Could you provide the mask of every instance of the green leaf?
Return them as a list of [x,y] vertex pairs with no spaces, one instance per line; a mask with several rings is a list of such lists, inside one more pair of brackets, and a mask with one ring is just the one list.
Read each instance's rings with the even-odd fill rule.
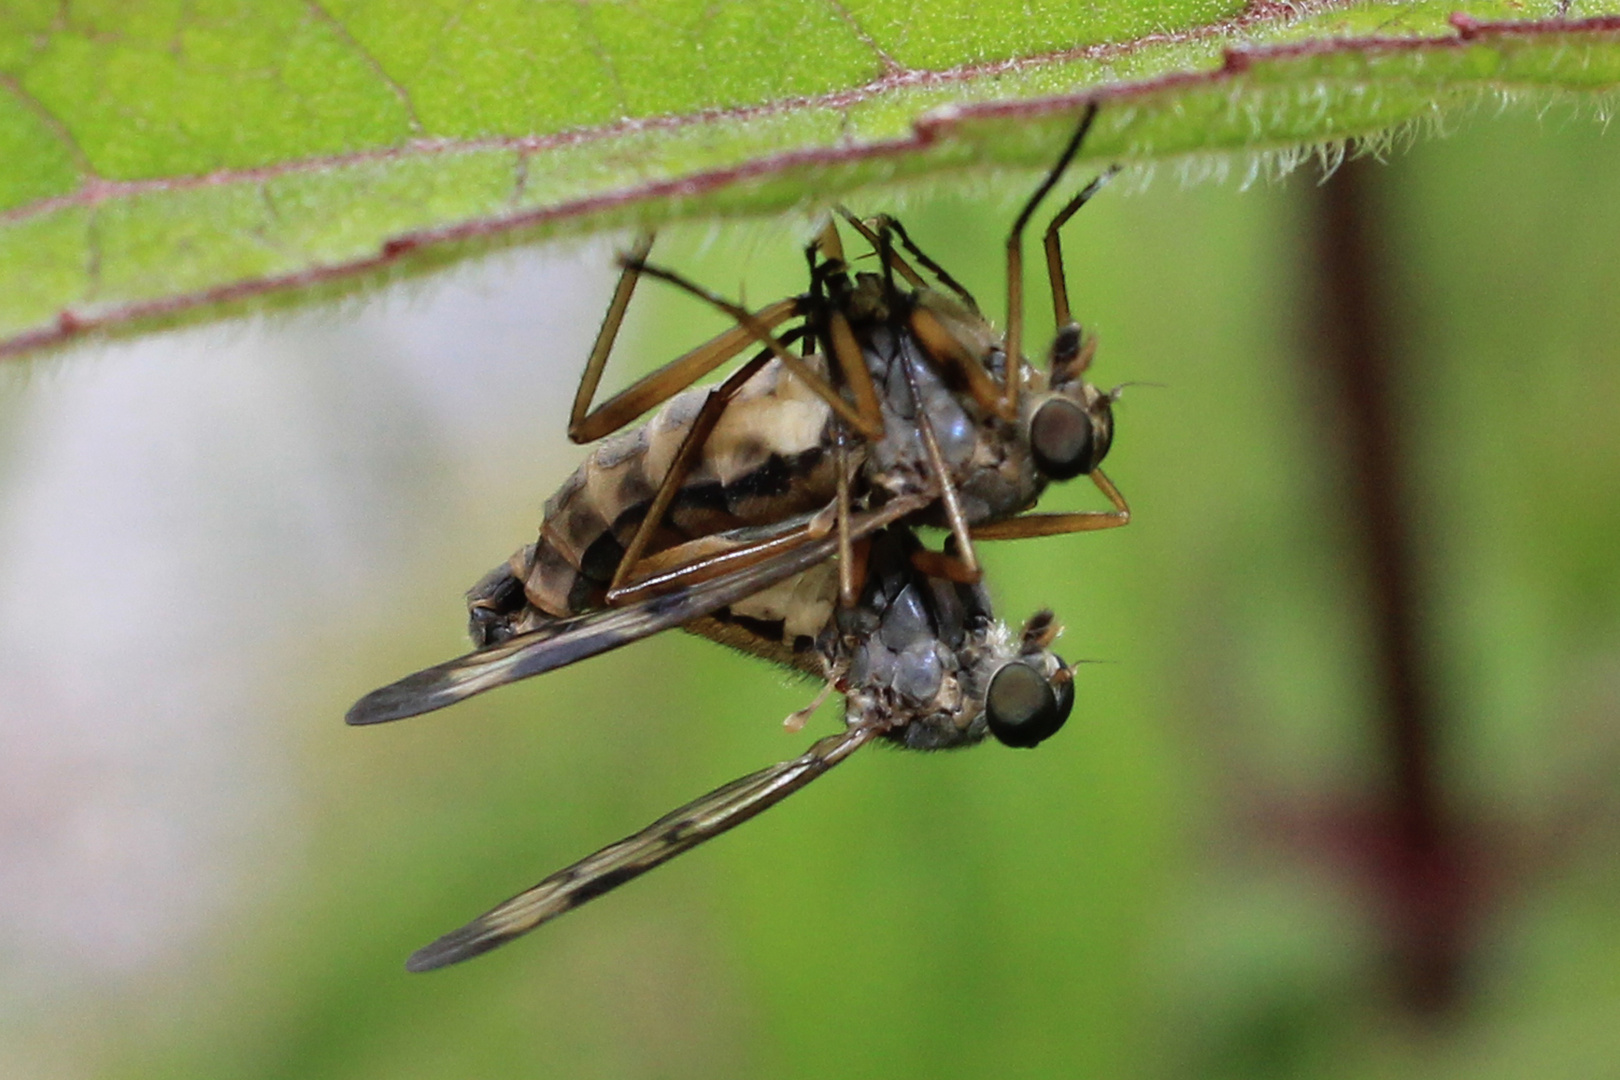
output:
[[1544,2],[1297,4],[1203,0],[689,0],[581,4],[570,0],[430,0],[404,5],[378,0],[141,0],[60,5],[51,0],[15,0],[0,11],[0,356],[60,343],[87,333],[142,329],[336,293],[542,236],[698,217],[812,211],[871,187],[1046,165],[1088,99],[1105,105],[1084,157],[1143,166],[1162,160],[1284,169],[1310,151],[1441,116],[1480,101],[1585,97],[1602,104],[1620,82],[1620,16]]

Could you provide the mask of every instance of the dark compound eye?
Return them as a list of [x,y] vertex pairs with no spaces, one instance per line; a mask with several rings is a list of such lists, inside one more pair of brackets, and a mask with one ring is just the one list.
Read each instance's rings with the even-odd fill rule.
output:
[[1054,396],[1039,407],[1032,418],[1030,432],[1031,449],[1037,466],[1044,475],[1057,480],[1066,480],[1092,471],[1106,457],[1111,441],[1112,430],[1110,405],[1106,399],[1100,402],[1095,413],[1089,412],[1075,400]]
[[1006,745],[1019,748],[1034,747],[1062,728],[1073,706],[1073,681],[1069,678],[1050,680],[1025,661],[1013,661],[1003,666],[992,679],[986,697],[986,715],[990,729],[997,739]]

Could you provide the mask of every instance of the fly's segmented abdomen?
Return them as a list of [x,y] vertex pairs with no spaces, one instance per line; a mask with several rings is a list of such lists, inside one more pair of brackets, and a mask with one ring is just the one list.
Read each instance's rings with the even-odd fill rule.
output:
[[[603,607],[610,581],[709,391],[695,388],[675,396],[644,425],[603,439],[546,503],[539,538],[479,582],[468,594],[471,637],[478,646],[493,644],[547,621]],[[769,364],[726,406],[648,548],[649,554],[697,538],[751,526],[769,525],[823,507],[836,493],[836,480],[829,448],[831,411],[808,387],[775,364]]]
[[[884,426],[881,439],[854,447],[856,503],[868,507],[927,490],[935,483],[921,428],[926,423],[938,445],[941,465],[969,527],[1005,519],[1031,507],[1046,484],[1023,443],[1024,418],[1012,424],[981,408],[940,350],[973,358],[993,381],[1007,378],[1006,365],[989,324],[954,301],[925,289],[891,299],[878,275],[858,274],[847,302],[851,329],[874,385]],[[471,636],[478,646],[493,644],[546,621],[602,608],[611,582],[710,391],[696,387],[673,396],[646,424],[606,437],[546,503],[540,537],[469,592]],[[835,496],[832,411],[807,383],[772,360],[727,403],[646,547],[646,555],[733,530],[770,525],[824,508]],[[1030,403],[1038,378],[1021,356],[1013,371]],[[950,525],[938,504],[914,516],[913,524]],[[826,360],[813,354],[805,362],[826,379]],[[911,325],[924,315],[934,337],[920,336]]]
[[[674,396],[643,425],[603,438],[546,503],[539,539],[482,580],[468,593],[471,637],[479,647],[496,643],[547,621],[601,608],[610,582],[709,392],[697,387]],[[824,508],[835,496],[831,409],[801,380],[772,361],[728,403],[647,548],[649,554],[692,540],[753,526],[767,526]],[[865,360],[878,390],[886,432],[880,441],[854,450],[863,500],[876,503],[928,486],[927,465],[917,426],[920,413],[928,416],[970,521],[977,523],[1015,511],[1031,500],[1034,486],[1026,456],[1007,453],[1008,434],[994,417],[987,417],[958,389],[945,384],[913,335],[879,320],[855,327]],[[920,403],[914,403],[903,370],[908,360],[917,378]],[[823,373],[825,360],[812,355],[806,361]],[[945,525],[934,511],[922,516],[928,524]],[[949,302],[933,297],[930,306],[951,311]],[[869,292],[878,283],[867,277],[862,282]]]

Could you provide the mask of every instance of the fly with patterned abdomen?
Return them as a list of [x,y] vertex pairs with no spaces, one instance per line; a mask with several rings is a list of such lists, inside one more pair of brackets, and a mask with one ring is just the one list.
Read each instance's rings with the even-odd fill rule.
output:
[[[802,755],[731,782],[661,818],[648,827],[552,875],[465,926],[416,951],[406,966],[413,971],[433,970],[481,954],[567,912],[760,813],[818,777],[869,741],[881,740],[909,749],[947,749],[974,745],[992,736],[1009,747],[1033,747],[1055,733],[1068,718],[1074,699],[1072,669],[1049,649],[1059,630],[1049,611],[1035,614],[1017,636],[995,620],[983,587],[955,583],[923,573],[924,549],[907,528],[883,529],[860,545],[864,579],[854,606],[840,606],[838,573],[824,562],[772,590],[718,608],[689,628],[746,651],[820,675],[847,697],[843,731],[820,739]],[[794,637],[813,633],[811,648],[797,647]],[[610,619],[623,613],[605,610],[595,616]]]
[[[663,404],[648,425],[604,442],[550,503],[531,564],[511,566],[535,608],[554,617],[627,601],[776,554],[790,542],[811,543],[833,525],[846,532],[849,507],[874,509],[895,498],[927,494],[929,503],[910,522],[948,527],[956,540],[950,574],[973,581],[980,572],[973,542],[1110,528],[1129,521],[1127,503],[1099,467],[1112,444],[1114,393],[1102,391],[1085,379],[1097,344],[1073,321],[1058,231],[1113,173],[1111,169],[1086,186],[1052,219],[1044,237],[1057,332],[1043,372],[1023,356],[1022,235],[1030,219],[1078,152],[1097,115],[1095,105],[1087,110],[1064,152],[1019,214],[1007,240],[1007,332],[998,335],[967,290],[916,246],[899,222],[886,216],[867,223],[840,211],[874,248],[880,272],[852,273],[834,222],[808,250],[810,289],[751,313],[671,271],[647,263],[652,237],[644,237],[629,256],[573,404],[568,434],[578,443],[604,439]],[[731,316],[736,325],[593,408],[592,403],[636,284],[643,275],[668,281]],[[818,509],[826,512],[794,540],[730,551],[718,569],[708,555],[682,552],[683,542]],[[1063,514],[1028,514],[1049,481],[1089,475],[1113,509]],[[689,389],[693,383],[752,346],[765,348],[711,391]],[[938,286],[930,286],[913,263],[932,274]]]
[[[540,537],[475,586],[469,597],[472,641],[501,652],[455,660],[368,696],[349,713],[353,724],[392,719],[454,700],[410,690],[442,676],[461,688],[472,672],[499,669],[504,680],[543,672],[694,618],[837,554],[842,603],[854,603],[851,549],[863,534],[893,521],[943,525],[954,534],[952,555],[935,554],[933,572],[968,582],[978,578],[973,539],[1045,535],[1118,526],[1130,520],[1126,503],[1098,466],[1113,443],[1113,397],[1084,378],[1096,345],[1071,319],[1057,231],[1109,175],[1089,184],[1054,217],[1046,232],[1047,264],[1059,329],[1044,373],[1022,358],[1021,231],[1077,152],[1096,115],[1088,109],[1060,159],[1024,207],[1008,239],[1009,331],[1002,340],[982,317],[971,295],[917,247],[897,221],[853,222],[874,245],[883,272],[851,274],[832,225],[809,251],[811,290],[750,313],[644,262],[650,239],[633,252],[606,316],[575,400],[569,431],[577,441],[601,440],[546,505]],[[721,306],[738,324],[593,410],[590,406],[637,280],[644,273],[669,279]],[[1088,474],[1115,509],[1064,514],[1025,514],[1050,480]],[[759,342],[765,347],[714,389],[687,388],[689,383]],[[605,607],[626,607],[620,620],[569,622]],[[946,290],[932,290],[895,245],[895,241]],[[619,431],[644,410],[662,405],[642,427]],[[660,605],[635,606],[654,595],[667,597]]]
[[[607,606],[610,586],[673,461],[685,451],[688,456],[683,482],[673,491],[644,547],[649,554],[748,526],[769,526],[822,507],[836,493],[835,455],[829,447],[830,411],[807,385],[778,365],[766,365],[733,392],[704,440],[689,441],[708,392],[699,388],[677,395],[642,426],[603,438],[545,504],[539,539],[513,556],[507,566],[517,588],[504,599],[530,605],[539,616],[564,617]],[[474,642],[487,645],[497,638],[480,630],[481,613],[507,615],[500,598],[485,602],[472,598]]]
[[[1093,106],[1015,224],[1008,239],[1008,330],[1003,338],[984,320],[972,296],[918,249],[897,221],[847,219],[875,247],[880,273],[851,273],[833,224],[809,250],[810,290],[751,313],[647,261],[649,237],[630,255],[575,399],[569,436],[599,445],[547,504],[540,537],[476,585],[468,597],[475,651],[365,695],[347,714],[350,724],[378,723],[423,713],[679,626],[787,665],[823,675],[847,697],[845,731],[817,742],[806,754],[725,786],[566,870],[416,955],[417,971],[473,956],[562,913],[762,811],[875,738],[921,749],[971,745],[991,734],[1012,746],[1033,746],[1061,726],[1072,704],[1072,672],[1048,651],[1057,631],[1048,614],[1032,618],[1017,641],[989,616],[972,541],[1113,528],[1130,520],[1126,502],[1098,467],[1112,444],[1114,398],[1085,379],[1096,344],[1070,318],[1057,231],[1109,175],[1090,183],[1053,219],[1045,235],[1057,333],[1044,372],[1022,355],[1022,230],[1077,152],[1097,113]],[[737,325],[592,410],[601,375],[637,281],[643,275],[665,279],[731,314]],[[1027,514],[1048,482],[1088,474],[1114,509],[1066,514]],[[943,553],[924,549],[901,524],[948,527],[955,543]],[[689,387],[722,364],[759,345],[760,351],[711,391]],[[658,412],[639,429],[620,431],[653,408]],[[933,274],[942,289],[929,287],[911,261]]]

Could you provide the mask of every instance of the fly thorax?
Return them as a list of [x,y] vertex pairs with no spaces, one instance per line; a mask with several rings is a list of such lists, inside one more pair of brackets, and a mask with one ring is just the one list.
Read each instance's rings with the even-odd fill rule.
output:
[[[978,445],[977,408],[968,409],[972,398],[964,391],[955,391],[945,383],[935,365],[928,361],[915,337],[908,333],[898,336],[898,346],[915,380],[920,411],[932,426],[944,460],[954,473],[972,460]],[[900,387],[908,404],[911,400],[910,385]]]
[[907,705],[922,708],[937,707],[946,689],[947,666],[954,669],[956,657],[938,641],[923,641],[914,644],[896,655],[891,685],[895,693]]
[[894,651],[877,638],[861,641],[852,651],[848,674],[849,685],[863,687],[872,701],[884,703],[886,714],[892,716],[921,714],[930,710],[952,708],[960,695],[955,675],[957,660],[948,648],[936,642],[919,642],[902,651]]
[[988,732],[981,701],[966,693],[960,670],[954,668],[946,674],[934,699],[926,708],[907,708],[908,715],[903,726],[897,725],[889,736],[910,749],[926,750],[949,749],[972,745],[983,740]]
[[981,708],[964,693],[956,652],[937,642],[918,642],[898,653],[874,637],[856,646],[848,673],[847,719],[887,726],[886,737],[914,749],[940,749],[970,744],[982,740],[985,734]]
[[982,622],[953,655],[954,663],[934,709],[917,717],[902,730],[897,730],[892,737],[911,749],[947,749],[973,745],[984,740],[990,732],[984,706],[985,694],[990,678],[1017,651],[1005,627],[998,623]]
[[957,674],[959,663],[955,652],[944,639],[949,633],[940,626],[940,609],[931,587],[923,578],[915,577],[894,594],[882,616],[877,633],[862,643],[870,686],[884,691],[897,724],[941,729],[928,739],[931,743],[959,728],[955,721],[961,712],[961,689]]
[[[884,436],[869,448],[865,469],[868,485],[895,495],[916,492],[928,484],[931,473],[927,448],[919,425],[927,418],[948,469],[958,481],[974,460],[979,448],[975,417],[964,406],[962,400],[945,385],[932,365],[925,361],[912,335],[885,326],[873,328],[867,340],[867,360],[877,386],[884,423]],[[915,397],[907,374],[908,363],[917,385]]]

